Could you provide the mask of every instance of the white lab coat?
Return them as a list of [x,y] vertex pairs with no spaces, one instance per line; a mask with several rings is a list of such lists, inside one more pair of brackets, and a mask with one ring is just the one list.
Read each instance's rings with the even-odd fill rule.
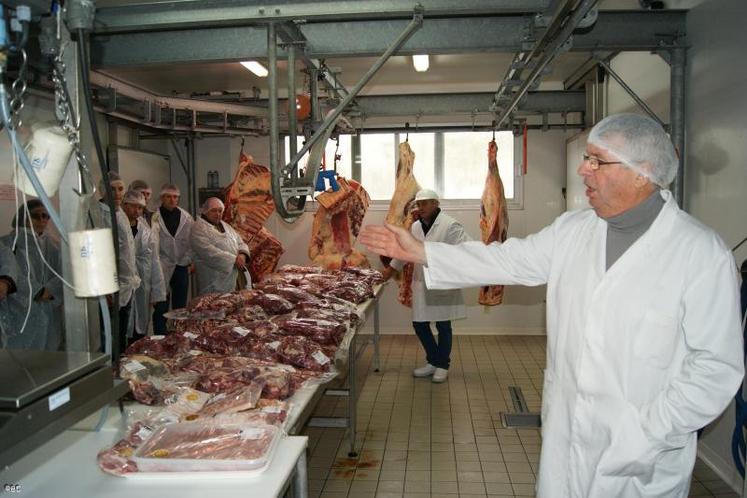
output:
[[[422,265],[415,265],[413,274],[412,289],[412,320],[418,322],[445,321],[463,318],[467,315],[461,290],[429,290],[425,284]],[[419,220],[412,224],[411,229],[413,236],[419,240],[442,242],[448,244],[459,244],[472,239],[466,234],[462,225],[452,217],[440,211],[426,236]],[[394,259],[389,265],[400,272],[405,263]]]
[[190,214],[182,208],[176,207],[181,211],[180,221],[175,236],[168,231],[158,209],[153,215],[151,221],[152,234],[156,238],[159,249],[160,260],[163,276],[167,287],[168,287],[176,265],[183,266],[189,266],[192,262],[192,253],[190,245],[190,237],[192,226],[194,222]]
[[[126,306],[132,298],[136,289],[140,286],[141,280],[137,270],[135,241],[130,226],[128,218],[121,208],[117,208],[116,215],[118,234],[119,260],[118,262],[119,306]],[[109,207],[106,203],[101,203],[104,220],[107,226],[110,226],[110,212]]]
[[538,497],[686,497],[696,454],[696,431],[715,419],[726,407],[739,387],[744,372],[736,266],[731,254],[718,235],[679,209],[668,191],[661,192],[666,202],[652,226],[605,272],[606,223],[591,210],[567,212],[547,228],[524,239],[510,239],[501,244],[468,243],[460,247],[427,243],[426,283],[434,289],[496,284],[547,285],[547,358],[542,409],[543,439],[539,470]]
[[192,228],[191,243],[195,261],[198,291],[200,295],[213,292],[230,292],[235,290],[238,270],[235,266],[236,258],[240,252],[245,254],[248,265],[250,253],[248,247],[235,230],[227,223],[220,221],[224,230],[224,234],[200,216],[195,222]]
[[148,326],[151,315],[150,304],[166,300],[167,291],[160,263],[159,252],[156,238],[152,236],[152,232],[146,220],[142,217],[137,219],[137,234],[135,238],[137,269],[141,279],[141,286],[136,290],[133,311],[134,329],[137,334],[146,335],[148,330]]

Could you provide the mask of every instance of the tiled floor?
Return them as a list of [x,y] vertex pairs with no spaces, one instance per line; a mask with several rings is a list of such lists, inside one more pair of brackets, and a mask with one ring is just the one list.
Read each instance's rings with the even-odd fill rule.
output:
[[[411,374],[413,368],[424,364],[422,349],[414,336],[382,336],[380,373],[372,372],[370,347],[359,361],[358,440],[356,446],[360,450],[357,458],[348,458],[349,445],[343,429],[308,428],[305,433],[310,436],[309,485],[311,498],[506,497],[533,496],[541,442],[538,429],[504,429],[498,415],[500,411],[513,411],[508,386],[520,386],[530,411],[538,411],[545,353],[545,337],[493,336],[455,336],[448,382],[440,385],[431,383],[428,379],[414,379]],[[739,497],[707,467],[697,462],[690,496],[734,498]],[[344,398],[322,400],[315,413],[320,416],[345,415]]]

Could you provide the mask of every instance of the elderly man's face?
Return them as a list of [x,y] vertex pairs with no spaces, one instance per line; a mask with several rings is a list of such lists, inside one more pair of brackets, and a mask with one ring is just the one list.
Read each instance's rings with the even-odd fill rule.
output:
[[120,207],[124,194],[125,190],[125,186],[123,181],[120,180],[110,181],[110,186],[112,191],[113,200],[115,207]]
[[211,202],[206,208],[204,214],[210,223],[217,225],[221,219],[223,214],[224,209],[223,205],[217,202]]
[[122,208],[131,224],[134,224],[140,216],[142,216],[144,209],[142,205],[126,202],[122,204]]
[[176,208],[178,204],[180,196],[176,194],[169,193],[165,193],[161,195],[161,202],[163,207],[169,210],[172,210]]
[[[583,161],[576,172],[582,177],[586,188],[586,194],[592,207],[600,218],[609,218],[623,213],[636,205],[640,202],[640,187],[636,185],[636,178],[640,175],[622,164],[602,164],[598,169],[594,170],[587,161]],[[620,161],[617,157],[600,147],[587,143],[586,154],[601,161]]]

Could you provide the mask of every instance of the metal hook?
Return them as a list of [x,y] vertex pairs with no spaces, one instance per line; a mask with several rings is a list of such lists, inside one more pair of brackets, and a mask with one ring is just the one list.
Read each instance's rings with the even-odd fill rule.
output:
[[408,122],[405,123],[406,138],[405,142],[409,142],[409,133],[410,123]]
[[495,141],[496,125],[496,120],[493,120],[492,123],[492,140]]
[[241,140],[240,154],[243,154],[245,142],[245,136],[244,138],[242,135]]

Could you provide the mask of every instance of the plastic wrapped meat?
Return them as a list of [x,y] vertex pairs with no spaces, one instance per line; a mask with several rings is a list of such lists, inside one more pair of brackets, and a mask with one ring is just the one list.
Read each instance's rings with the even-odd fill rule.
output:
[[367,300],[368,298],[373,297],[373,292],[371,288],[363,284],[356,282],[344,282],[339,285],[327,291],[329,295],[340,298],[353,303],[359,304]]
[[343,324],[347,322],[353,323],[357,323],[358,319],[357,314],[331,308],[320,308],[309,307],[295,310],[296,316],[298,318],[314,319],[329,320]]
[[214,416],[220,413],[233,413],[254,408],[260,398],[266,381],[261,377],[256,379],[249,384],[238,388],[230,392],[217,394],[206,403],[200,411],[198,415],[207,417]]
[[161,336],[157,335],[144,337],[136,341],[127,348],[124,354],[126,356],[130,356],[138,354],[148,356],[155,359],[168,358],[172,358],[191,349],[190,340],[179,334],[171,334],[166,336]]
[[210,294],[205,294],[193,299],[188,303],[187,308],[190,312],[212,309],[209,305],[222,294],[218,293],[208,293]]
[[384,278],[382,273],[377,270],[369,268],[350,267],[346,267],[342,269],[343,272],[350,273],[366,281],[372,285],[376,285],[380,284],[384,282]]
[[162,362],[145,355],[133,355],[129,357],[122,357],[120,364],[120,378],[130,380],[146,381],[150,376],[165,376],[169,374],[169,368]]
[[265,319],[268,316],[261,306],[244,304],[236,308],[231,314],[226,316],[227,319],[240,323]]
[[242,350],[243,345],[246,340],[245,335],[235,331],[236,327],[232,325],[226,327],[213,330],[209,332],[201,334],[193,339],[193,344],[201,350],[216,354],[229,355],[239,354],[237,353]]
[[143,442],[146,439],[152,435],[153,430],[147,426],[142,422],[136,422],[124,438],[116,443],[115,445],[98,453],[97,460],[99,466],[101,470],[109,474],[120,476],[126,473],[139,471],[137,465],[131,458],[134,452]]
[[292,395],[294,390],[292,387],[292,376],[293,370],[279,366],[265,367],[257,379],[263,379],[265,383],[262,393],[262,397],[266,399],[273,399],[275,400],[284,399]]
[[279,273],[290,273],[313,274],[319,274],[324,272],[323,268],[316,266],[305,266],[286,264],[277,269]]
[[333,345],[338,345],[347,330],[346,325],[335,321],[323,319],[301,318],[287,319],[279,321],[278,326],[288,335],[299,335],[304,336],[320,344]]
[[288,285],[269,285],[264,288],[265,292],[275,294],[280,296],[295,304],[302,302],[314,303],[319,301],[319,298],[308,292],[299,288]]
[[251,299],[250,303],[260,305],[266,313],[274,315],[286,313],[292,311],[294,307],[292,303],[283,297],[273,294],[262,293],[257,295]]
[[279,359],[285,363],[305,369],[320,372],[329,370],[332,360],[327,351],[318,344],[302,336],[288,336],[282,338],[276,352]]
[[180,388],[175,395],[165,400],[166,407],[164,411],[174,414],[179,420],[183,419],[200,411],[208,400],[212,397],[210,394],[201,392],[190,388]]
[[216,415],[213,419],[214,423],[224,424],[244,424],[253,426],[262,425],[267,425],[282,426],[286,419],[290,408],[287,402],[273,399],[263,399],[259,400],[255,409],[236,413],[223,413]]
[[256,367],[246,367],[236,368],[224,367],[206,373],[200,376],[195,384],[195,388],[201,391],[210,393],[227,392],[232,391],[238,387],[251,383],[260,373],[260,369]]
[[181,373],[162,377],[152,376],[143,381],[135,380],[130,380],[129,383],[132,393],[136,400],[142,404],[151,405],[163,404],[168,398],[178,394],[181,388],[192,387],[197,379],[197,375],[189,372]]

